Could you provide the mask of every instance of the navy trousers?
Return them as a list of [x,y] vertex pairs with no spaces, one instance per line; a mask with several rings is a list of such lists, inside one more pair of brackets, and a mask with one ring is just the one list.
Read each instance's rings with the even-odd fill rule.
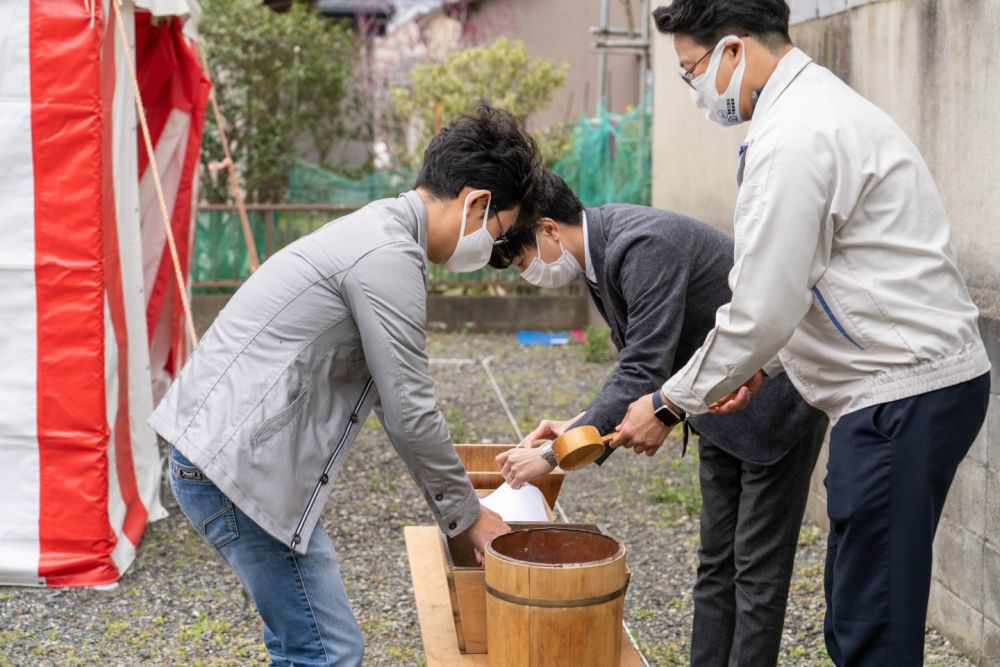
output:
[[919,666],[923,664],[925,624],[931,576],[932,544],[945,499],[957,468],[978,434],[986,415],[991,377],[987,374],[959,385],[860,410],[843,416],[832,430],[827,480],[828,510],[831,525],[825,575],[826,602],[825,635],[828,652],[838,667]]

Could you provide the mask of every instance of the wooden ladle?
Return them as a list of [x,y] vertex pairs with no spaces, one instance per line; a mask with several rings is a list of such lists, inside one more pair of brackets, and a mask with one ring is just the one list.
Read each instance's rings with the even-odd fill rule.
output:
[[560,467],[564,470],[576,470],[592,463],[602,455],[605,443],[612,441],[619,434],[615,432],[602,436],[594,426],[584,425],[566,431],[552,442],[552,449]]

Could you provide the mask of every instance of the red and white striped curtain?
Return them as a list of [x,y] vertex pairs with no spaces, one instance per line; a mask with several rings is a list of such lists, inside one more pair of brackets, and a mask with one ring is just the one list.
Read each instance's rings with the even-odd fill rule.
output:
[[[155,435],[145,423],[153,405],[153,375],[170,371],[183,361],[182,330],[174,308],[177,285],[161,278],[165,238],[158,210],[146,206],[145,152],[140,150],[131,79],[109,0],[5,0],[0,5],[0,407],[0,584],[66,586],[115,582],[134,559],[146,522],[164,515],[159,500],[161,466]],[[202,120],[208,88],[176,16],[157,19],[125,2],[122,11],[131,48],[135,49],[140,85],[152,98],[157,164],[172,183],[168,192],[172,228],[187,257]],[[163,310],[167,309],[167,355],[154,353]],[[183,125],[180,150],[169,128]]]

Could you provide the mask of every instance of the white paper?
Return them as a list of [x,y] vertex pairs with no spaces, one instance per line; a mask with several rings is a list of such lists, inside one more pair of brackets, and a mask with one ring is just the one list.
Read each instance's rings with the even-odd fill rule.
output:
[[482,505],[499,514],[505,522],[544,522],[549,520],[545,507],[543,495],[535,485],[526,484],[518,490],[513,489],[505,482],[489,495],[481,499]]

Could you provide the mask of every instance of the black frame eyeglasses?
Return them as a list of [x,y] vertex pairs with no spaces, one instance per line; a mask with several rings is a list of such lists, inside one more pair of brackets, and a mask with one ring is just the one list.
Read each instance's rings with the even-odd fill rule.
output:
[[508,242],[508,231],[504,230],[499,214],[499,210],[491,202],[490,206],[490,210],[495,218],[500,232],[499,236],[492,242],[494,246],[500,245]]
[[496,219],[498,227],[501,233],[493,242],[493,251],[489,264],[495,268],[506,268],[513,262],[513,258],[510,253],[510,243],[509,230],[504,230],[499,215],[499,211],[492,203],[490,207]]
[[682,71],[684,72],[679,75],[685,83],[694,90],[693,79],[695,78],[693,74],[694,70],[704,61],[706,57],[713,53],[714,49],[706,51],[706,52],[690,69]]

